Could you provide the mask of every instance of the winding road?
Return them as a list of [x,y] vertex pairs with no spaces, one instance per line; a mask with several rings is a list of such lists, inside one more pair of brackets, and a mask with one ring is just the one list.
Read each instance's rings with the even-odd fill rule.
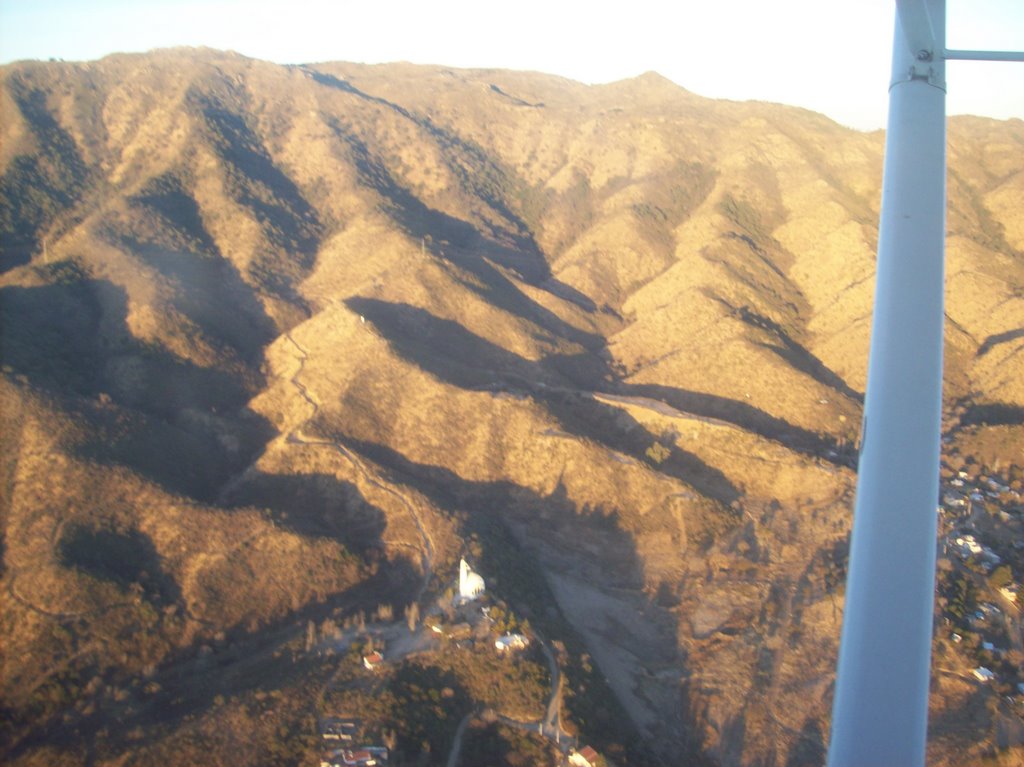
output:
[[428,586],[433,573],[433,565],[435,549],[432,539],[416,507],[403,494],[386,484],[374,473],[348,448],[342,443],[338,441],[306,437],[301,429],[318,415],[320,406],[307,387],[299,379],[303,372],[309,354],[289,333],[284,334],[286,338],[299,353],[299,368],[289,381],[312,409],[311,415],[297,427],[289,432],[286,437],[286,443],[331,448],[349,462],[367,484],[397,499],[409,513],[422,540],[421,557],[421,566],[423,573],[423,580],[413,600],[419,602]]
[[[549,644],[540,634],[535,632],[535,638],[539,643],[548,663],[551,676],[551,690],[543,719],[529,721],[523,721],[502,715],[496,715],[497,720],[504,724],[524,731],[535,732],[555,742],[558,749],[564,754],[575,739],[562,729],[560,717],[563,691],[563,680],[557,660]],[[464,732],[468,724],[481,711],[474,711],[465,715],[459,723],[447,762],[447,767],[457,767]]]

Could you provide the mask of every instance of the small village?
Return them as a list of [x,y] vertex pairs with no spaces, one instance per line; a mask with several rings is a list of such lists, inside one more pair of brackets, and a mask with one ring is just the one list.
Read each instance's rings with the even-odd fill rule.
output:
[[[407,610],[405,622],[389,615],[335,641],[330,651],[348,653],[356,670],[341,680],[319,720],[320,767],[360,767],[408,763],[408,756],[395,758],[400,734],[360,706],[346,707],[346,700],[362,700],[379,693],[388,678],[411,661],[453,653],[461,657],[499,659],[508,664],[527,664],[531,652],[534,664],[545,668],[546,716],[528,722],[491,708],[456,706],[451,685],[427,692],[426,699],[460,713],[455,737],[447,746],[444,763],[451,767],[462,764],[462,736],[471,720],[512,727],[552,744],[546,763],[587,767],[610,764],[607,758],[563,729],[560,719],[561,693],[556,655],[525,619],[517,619],[507,605],[488,592],[484,578],[462,558],[457,585],[438,598],[421,621]],[[1021,576],[1024,572],[1024,506],[1019,479],[970,466],[954,470],[944,463],[940,490],[937,588],[938,615],[933,666],[940,670],[955,665],[958,675],[990,690],[1000,707],[1024,719],[1024,627],[1020,614]]]
[[[499,659],[501,663],[545,666],[545,716],[528,721],[491,707],[474,707],[462,714],[445,760],[448,767],[472,762],[462,759],[463,734],[472,720],[518,730],[536,741],[548,742],[546,763],[576,767],[605,767],[608,763],[592,746],[579,744],[577,739],[563,729],[561,721],[561,682],[556,655],[525,619],[519,620],[502,601],[488,594],[484,578],[461,559],[457,586],[438,599],[419,624],[416,609],[407,609],[404,621],[382,621],[360,626],[357,632],[343,635],[324,649],[329,652],[346,652],[351,660],[349,672],[334,682],[334,690],[318,721],[320,745],[320,767],[361,767],[405,763],[396,759],[396,747],[403,734],[387,726],[357,702],[373,697],[418,659],[430,659],[447,653],[474,658]],[[426,691],[424,697],[444,709],[460,711],[458,696],[451,686]],[[433,744],[425,739],[418,763],[425,762]]]
[[948,646],[965,663],[977,684],[989,686],[1007,709],[1024,718],[1024,627],[1021,622],[1020,579],[1024,572],[1024,504],[1020,479],[1001,475],[994,470],[984,473],[973,465],[954,469],[944,463],[940,494],[937,588],[940,618],[937,622],[933,668],[949,665]]

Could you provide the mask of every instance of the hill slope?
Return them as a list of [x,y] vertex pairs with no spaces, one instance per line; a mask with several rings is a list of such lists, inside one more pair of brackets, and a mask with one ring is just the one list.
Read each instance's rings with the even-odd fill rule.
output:
[[[527,73],[333,63],[286,68],[215,51],[171,50],[81,64],[18,64],[2,68],[0,300],[3,366],[3,642],[10,756],[27,764],[58,748],[69,759],[117,710],[117,690],[155,673],[176,673],[217,642],[267,642],[294,622],[439,592],[464,546],[477,546],[483,570],[514,540],[518,558],[501,579],[507,598],[524,600],[518,578],[540,571],[550,603],[529,605],[574,627],[651,756],[625,744],[624,761],[685,752],[724,764],[821,761],[838,632],[835,570],[843,565],[865,374],[883,136],[844,129],[818,115],[777,105],[706,101],[653,74],[600,87]],[[1024,436],[1024,164],[1022,123],[963,118],[950,122],[947,363],[948,453],[1019,465]],[[992,718],[951,737],[962,754],[983,746]],[[616,738],[598,714],[578,726],[594,742]],[[135,747],[105,734],[99,752],[112,759]],[[188,727],[185,713],[160,724],[178,737]],[[316,683],[284,675],[296,691]],[[939,715],[961,705],[936,699]]]

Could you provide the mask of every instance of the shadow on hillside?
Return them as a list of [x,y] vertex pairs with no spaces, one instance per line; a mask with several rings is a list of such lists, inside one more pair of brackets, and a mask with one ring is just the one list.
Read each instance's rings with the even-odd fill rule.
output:
[[264,236],[283,253],[288,255],[284,263],[274,254],[257,254],[250,268],[252,275],[266,289],[297,305],[304,306],[303,300],[293,287],[312,269],[324,228],[314,207],[310,205],[294,182],[274,163],[262,140],[248,124],[244,115],[227,108],[211,96],[194,91],[188,95],[199,109],[205,122],[210,143],[224,164],[227,191],[260,223]]
[[1024,327],[988,336],[978,349],[975,356],[979,357],[984,356],[996,346],[1005,343],[1024,338]]
[[622,452],[660,472],[688,483],[704,495],[728,504],[740,497],[738,489],[720,472],[668,440],[660,441],[624,410],[598,401],[586,393],[558,386],[566,378],[587,381],[601,380],[602,365],[595,356],[554,357],[532,362],[507,351],[472,333],[456,322],[438,318],[419,308],[404,304],[393,304],[373,299],[354,297],[345,301],[348,308],[363,316],[379,330],[401,356],[444,382],[469,390],[520,391],[548,410],[564,430],[578,437],[595,441],[616,452]]
[[20,154],[12,159],[0,181],[0,273],[29,262],[33,253],[41,250],[44,231],[78,202],[89,180],[89,171],[78,150],[75,140],[60,125],[48,108],[45,92],[25,85],[18,74],[12,74],[8,81],[9,92],[31,130],[37,151],[31,154]]
[[[329,683],[335,666],[317,653],[304,653],[295,649],[301,643],[297,640],[308,621],[317,624],[328,618],[340,624],[339,614],[348,618],[382,604],[393,604],[398,616],[421,577],[415,566],[400,556],[378,569],[375,575],[328,599],[327,604],[311,604],[251,630],[229,625],[219,639],[206,638],[164,659],[155,674],[128,678],[123,673],[114,678],[123,698],[96,697],[85,713],[70,710],[41,723],[3,755],[14,760],[44,745],[58,744],[64,748],[88,751],[100,740],[105,750],[119,755],[136,754],[149,747],[164,748],[164,754],[175,754],[175,738],[186,728],[184,743],[189,744],[187,729],[193,729],[195,721],[213,712],[226,699],[246,701],[246,705],[271,711],[281,696],[300,696],[299,710],[306,711],[316,700],[312,698]],[[263,741],[263,746],[280,740],[284,733]],[[142,692],[149,682],[155,691]]]
[[829,436],[818,434],[794,425],[785,420],[769,414],[745,402],[725,397],[655,384],[634,384],[624,386],[623,390],[635,395],[658,399],[677,410],[706,418],[727,422],[781,444],[792,450],[840,465],[853,466],[857,456],[849,450],[839,451],[837,442]]
[[[268,235],[279,245],[307,258],[314,253],[322,227],[314,209],[305,199],[293,181],[275,165],[260,139],[247,123],[244,115],[231,111],[209,97],[196,95],[212,143],[222,159],[239,175],[229,175],[229,182],[234,182],[239,201],[253,211],[257,220],[269,226]],[[267,199],[267,192],[271,192],[273,196]]]
[[[333,438],[377,464],[396,474],[400,481],[416,489],[441,509],[470,509],[464,521],[467,533],[481,537],[484,550],[483,561],[503,562],[506,557],[496,549],[487,552],[488,538],[497,534],[495,524],[504,528],[508,519],[514,519],[526,525],[542,524],[553,532],[579,528],[568,537],[584,533],[606,541],[601,568],[613,567],[620,581],[638,589],[643,582],[642,562],[631,534],[621,528],[617,510],[580,508],[569,498],[561,484],[546,496],[509,480],[478,481],[465,479],[445,467],[415,462],[387,445],[353,438],[343,433],[334,433]],[[585,551],[582,547],[577,553],[582,557]],[[506,582],[505,589],[514,585]]]
[[852,400],[861,404],[864,402],[864,395],[850,387],[843,378],[830,369],[817,357],[790,336],[785,329],[773,320],[754,311],[748,306],[735,307],[719,296],[708,291],[707,296],[727,308],[731,315],[738,318],[747,325],[768,333],[778,339],[779,345],[757,341],[757,345],[774,353],[795,369]]
[[245,407],[260,383],[254,373],[244,375],[214,368],[202,368],[172,355],[165,348],[135,339],[127,325],[128,299],[123,289],[105,280],[89,279],[70,261],[45,267],[50,284],[38,287],[7,287],[0,290],[0,340],[5,368],[12,374],[24,376],[34,386],[50,394],[69,398],[61,405],[87,419],[89,435],[75,446],[79,453],[90,460],[124,464],[172,491],[210,500],[227,477],[246,464],[272,433],[271,425]]
[[[594,401],[589,395],[592,388],[618,396],[643,397],[660,401],[681,412],[728,423],[780,443],[790,449],[840,465],[853,466],[857,460],[852,448],[841,450],[834,438],[806,430],[739,400],[656,384],[629,384],[618,381],[618,377],[598,354],[556,355],[532,363],[481,338],[455,322],[438,318],[417,307],[355,296],[345,301],[349,308],[370,320],[401,355],[441,380],[466,389],[484,389],[492,391],[519,391],[542,403],[575,434],[600,441],[611,449],[626,451],[640,459],[656,438],[648,434],[645,446],[634,432],[635,421],[620,409]],[[671,473],[701,489],[702,475],[711,496],[728,502],[738,495],[718,471],[673,446],[673,460],[665,462]],[[687,466],[698,473],[688,476],[671,472],[672,465]],[[609,420],[613,418],[620,423],[617,429]]]
[[140,193],[131,199],[132,204],[142,209],[160,227],[144,241],[124,234],[121,239],[124,248],[157,270],[174,285],[174,305],[213,340],[234,349],[243,361],[252,364],[261,360],[263,347],[278,334],[277,328],[265,311],[254,289],[246,282],[233,264],[225,258],[203,221],[201,210],[195,198],[185,190],[179,179],[166,174],[150,181]]
[[594,306],[573,289],[558,282],[551,274],[546,262],[535,246],[525,249],[499,241],[501,236],[485,237],[470,223],[430,207],[395,180],[385,165],[371,154],[366,145],[357,137],[335,126],[338,136],[348,144],[361,180],[380,195],[389,214],[413,238],[418,239],[431,255],[471,275],[469,279],[457,271],[452,272],[453,278],[495,306],[538,325],[556,337],[594,350],[604,343],[599,335],[578,329],[526,295],[502,270],[508,270],[529,284],[543,288],[561,298],[573,301],[590,312]]
[[[566,701],[570,714],[583,726],[585,737],[602,746],[633,740],[631,748],[654,751],[637,736],[603,673],[580,661],[589,650],[587,639],[562,616],[535,547],[524,541],[541,541],[559,554],[558,571],[571,570],[595,587],[629,594],[614,598],[627,600],[606,614],[608,631],[620,635],[618,640],[637,659],[634,673],[643,673],[644,665],[674,665],[686,667],[675,643],[677,617],[642,590],[644,583],[643,562],[632,534],[623,529],[616,509],[578,507],[567,495],[561,484],[546,496],[509,480],[487,481],[466,480],[445,467],[415,462],[388,446],[335,433],[332,437],[395,475],[396,479],[416,489],[440,508],[466,510],[462,523],[465,535],[479,548],[479,565],[495,592],[550,639],[559,639],[571,648],[570,657],[563,657],[572,689],[589,688],[587,696],[576,695]],[[644,647],[637,648],[622,632],[614,613],[635,599],[634,613],[641,622]],[[518,535],[516,528],[530,531],[528,535]],[[602,553],[599,559],[592,555],[597,549]],[[673,724],[675,712],[666,714]]]
[[160,272],[175,288],[172,305],[198,327],[220,352],[223,346],[233,350],[242,361],[250,365],[260,365],[264,348],[279,334],[274,324],[266,314],[255,293],[230,262],[224,259],[122,238],[122,247]]
[[526,222],[508,206],[507,197],[520,194],[525,187],[511,172],[494,161],[483,147],[434,122],[425,116],[413,113],[396,103],[367,93],[334,75],[303,67],[305,73],[320,84],[337,89],[366,101],[391,109],[402,117],[412,122],[431,136],[440,150],[448,168],[470,195],[484,201],[509,227],[497,227],[485,219],[480,222],[495,239],[510,241],[520,263],[519,273],[529,282],[536,284],[550,276],[549,268]]
[[528,102],[521,98],[513,95],[505,91],[497,85],[492,83],[490,86],[491,91],[508,100],[517,106],[532,108],[542,108],[546,105],[542,102]]
[[961,426],[971,426],[976,425],[987,426],[1010,425],[1024,425],[1024,407],[1012,404],[1002,403],[990,403],[988,404],[972,404],[967,406],[960,420]]
[[117,529],[74,524],[65,528],[57,545],[58,559],[64,567],[80,570],[98,579],[112,582],[125,591],[139,586],[145,596],[158,607],[176,604],[181,598],[180,588],[174,577],[163,569],[161,558],[149,536],[135,529]]
[[366,500],[355,484],[345,481],[339,481],[335,476],[321,473],[279,475],[260,473],[243,484],[230,495],[229,502],[230,507],[251,506],[266,508],[272,512],[275,523],[304,536],[326,538],[339,541],[350,551],[364,555],[371,549],[383,549],[382,536],[387,524],[386,515]]
[[186,192],[180,180],[171,173],[166,173],[158,177],[151,179],[139,193],[130,198],[131,203],[144,206],[160,217],[170,230],[194,243],[199,252],[219,257],[223,255],[204,223],[199,205],[195,198]]
[[319,71],[307,66],[300,66],[301,70],[319,84],[336,89],[355,96],[359,98],[391,109],[409,120],[417,121],[416,117],[406,109],[396,103],[383,98],[371,95],[359,89],[347,81],[328,73]]
[[825,763],[827,754],[827,749],[824,735],[821,730],[820,723],[812,718],[808,718],[801,729],[798,740],[790,752],[784,767],[817,767]]

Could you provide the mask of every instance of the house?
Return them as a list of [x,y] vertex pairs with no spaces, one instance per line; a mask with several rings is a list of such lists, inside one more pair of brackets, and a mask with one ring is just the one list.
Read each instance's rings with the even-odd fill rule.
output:
[[348,767],[369,767],[376,764],[376,760],[370,752],[366,750],[359,750],[357,751],[347,750],[342,753],[343,763]]
[[972,672],[977,679],[982,682],[987,682],[992,681],[995,677],[994,673],[986,667],[977,667]]
[[1000,564],[1002,560],[996,553],[986,546],[981,546],[982,550],[981,555],[989,564],[996,565]]
[[519,634],[506,634],[495,640],[495,647],[499,653],[522,650],[526,648],[529,644],[529,640],[526,636]]
[[570,754],[568,759],[569,763],[575,767],[596,767],[599,756],[595,750],[591,746],[586,746],[578,751],[573,750]]
[[358,748],[345,748],[336,750],[328,754],[322,755],[320,763],[321,767],[374,767],[388,764],[388,752],[386,748],[380,747],[363,746]]
[[324,741],[340,741],[351,742],[358,730],[359,724],[357,720],[340,717],[327,717],[321,720],[320,725],[321,736]]
[[973,554],[979,554],[983,551],[983,547],[978,543],[973,535],[968,534],[955,539],[956,544],[962,548],[966,549]]
[[340,763],[346,767],[373,767],[380,763],[377,758],[371,751],[364,748],[357,750],[346,749],[341,751],[340,755]]
[[378,651],[374,651],[367,655],[363,656],[363,664],[366,669],[370,670],[374,670],[378,668],[382,665],[384,660],[382,654]]
[[990,478],[987,483],[990,489],[997,494],[1008,492],[1010,488],[996,480]]

